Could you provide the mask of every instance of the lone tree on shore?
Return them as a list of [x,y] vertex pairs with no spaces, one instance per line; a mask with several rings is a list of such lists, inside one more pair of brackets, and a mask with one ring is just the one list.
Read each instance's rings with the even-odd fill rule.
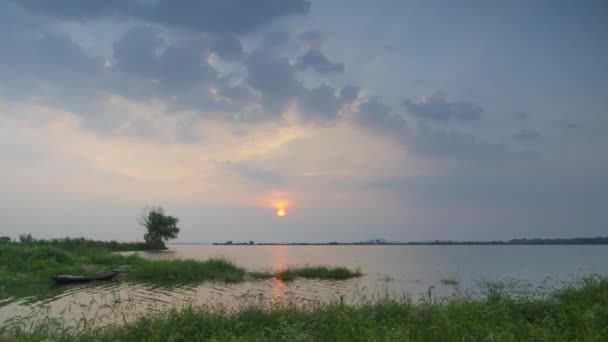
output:
[[176,238],[180,230],[177,226],[179,219],[175,217],[164,214],[164,209],[160,206],[146,206],[143,210],[139,223],[141,225],[147,229],[147,231],[144,235],[144,239],[148,247],[152,249],[166,249],[165,241]]

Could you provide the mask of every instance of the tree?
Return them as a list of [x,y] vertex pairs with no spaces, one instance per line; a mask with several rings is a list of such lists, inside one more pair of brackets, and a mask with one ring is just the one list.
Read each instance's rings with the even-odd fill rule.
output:
[[19,236],[19,240],[21,244],[32,244],[36,241],[32,236],[31,234],[22,234]]
[[1,236],[0,239],[0,243],[9,243],[11,242],[11,238],[7,236]]
[[148,247],[152,249],[166,249],[165,241],[176,238],[180,230],[177,226],[179,220],[175,217],[164,214],[164,209],[160,206],[146,206],[143,210],[139,223],[141,225],[147,229],[147,231],[144,235],[144,239]]

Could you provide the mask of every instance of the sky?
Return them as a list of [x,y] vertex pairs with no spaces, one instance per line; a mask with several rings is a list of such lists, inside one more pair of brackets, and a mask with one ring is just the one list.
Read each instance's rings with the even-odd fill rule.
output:
[[263,0],[106,0],[94,1],[0,0],[0,234],[16,237],[27,232],[44,239],[67,236],[126,241],[142,240],[143,230],[136,222],[145,204],[162,205],[167,213],[180,218],[180,242],[246,241],[269,242],[358,241],[376,239],[399,241],[446,239],[471,240],[608,235],[608,7],[606,1],[547,1]]

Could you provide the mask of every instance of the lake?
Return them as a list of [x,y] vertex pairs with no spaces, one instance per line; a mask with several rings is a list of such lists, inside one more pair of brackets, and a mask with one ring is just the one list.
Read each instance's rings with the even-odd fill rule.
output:
[[431,295],[441,297],[456,295],[481,295],[488,283],[501,283],[514,295],[541,295],[583,276],[593,274],[608,274],[608,246],[385,246],[239,246],[171,245],[169,251],[154,253],[139,253],[150,258],[178,258],[205,259],[221,256],[235,261],[237,265],[253,270],[281,269],[291,265],[339,265],[361,269],[365,276],[344,281],[327,281],[300,279],[290,282],[283,282],[277,279],[257,280],[234,284],[213,283],[209,282],[195,285],[165,286],[117,281],[69,286],[24,287],[17,289],[2,289],[6,298],[0,301],[0,323],[15,317],[65,317],[71,319],[83,319],[101,324],[132,319],[145,312],[163,310],[170,307],[194,304],[214,306],[237,307],[246,303],[271,304],[289,302],[305,304],[333,301],[355,303],[388,295],[417,297]]

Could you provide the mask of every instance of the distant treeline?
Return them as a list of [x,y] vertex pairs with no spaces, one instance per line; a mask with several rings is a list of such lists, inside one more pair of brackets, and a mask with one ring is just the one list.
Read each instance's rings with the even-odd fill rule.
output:
[[267,243],[269,242],[255,243],[253,241],[245,242],[237,242],[229,241],[222,243],[213,243],[213,245],[303,245],[608,245],[608,237],[595,237],[593,238],[563,238],[545,239],[541,238],[527,239],[496,240],[490,241],[467,241],[445,240],[420,241],[402,242],[390,242],[379,239],[359,242],[317,242],[310,243],[302,242],[280,243]]
[[110,251],[141,251],[151,249],[143,242],[128,242],[106,241],[100,241],[81,238],[63,238],[46,240],[44,239],[36,239],[30,234],[21,234],[17,240],[12,240],[8,237],[4,236],[0,237],[0,243],[20,244],[30,246],[51,246],[63,249],[69,251],[76,251],[84,249],[106,249]]

